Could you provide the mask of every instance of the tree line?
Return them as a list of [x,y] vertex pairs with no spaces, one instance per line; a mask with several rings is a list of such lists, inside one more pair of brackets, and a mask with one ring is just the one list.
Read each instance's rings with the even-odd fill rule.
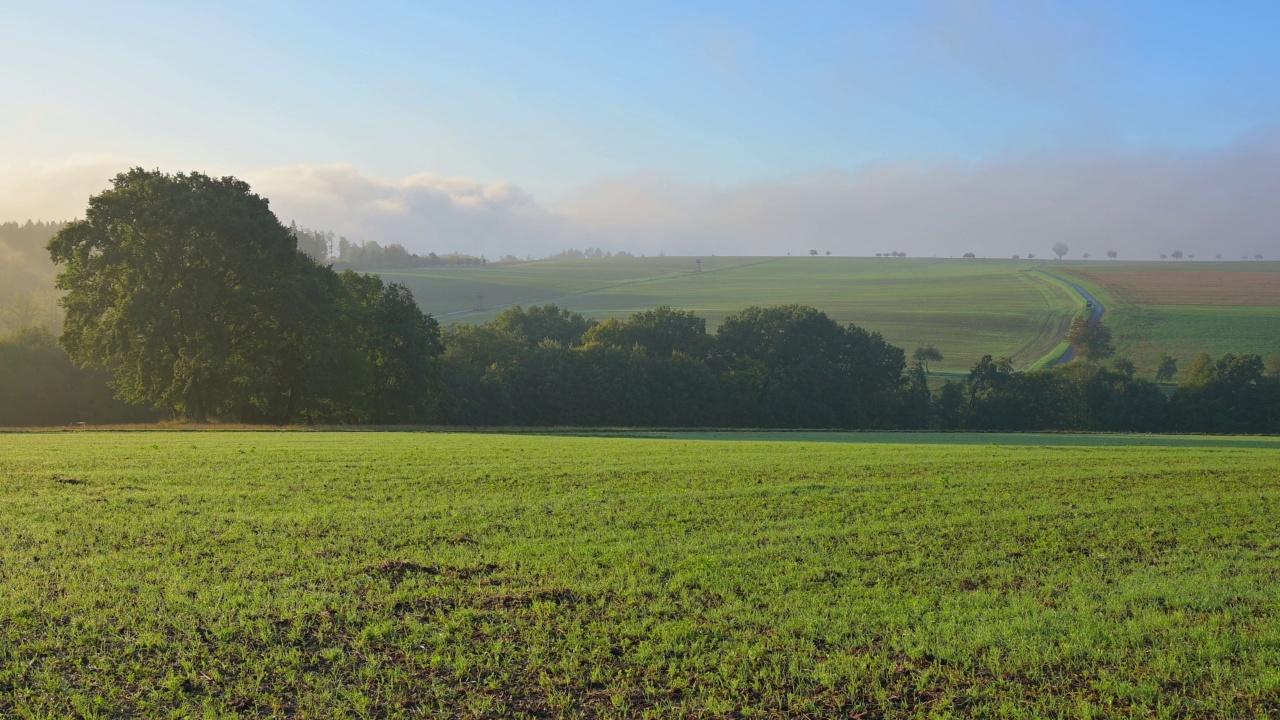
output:
[[[410,423],[475,426],[698,427],[1269,433],[1280,432],[1280,371],[1266,369],[1260,356],[1245,354],[1195,358],[1175,390],[1137,375],[1126,360],[1104,365],[1081,360],[1047,370],[1017,371],[1008,359],[981,358],[965,377],[931,384],[927,364],[942,358],[932,347],[918,350],[909,364],[903,350],[856,326],[839,324],[817,309],[803,306],[753,307],[727,317],[713,334],[695,314],[665,307],[599,323],[554,305],[509,308],[487,323],[440,328],[420,314],[405,289],[347,271],[334,287],[366,325],[315,349],[327,355],[309,361],[299,352],[258,363],[265,376],[251,382],[236,363],[227,363],[225,377],[213,378],[220,393],[189,400],[174,388],[158,388],[144,401],[117,364],[112,386],[120,396],[113,399],[108,370],[76,367],[47,331],[27,331],[0,343],[0,425],[33,425],[72,422],[136,422],[157,417],[157,411],[121,402],[119,397],[153,404],[166,414],[234,422],[305,423]],[[343,328],[339,323],[325,326],[326,333]],[[316,375],[300,385],[298,375]]]
[[1258,433],[1280,433],[1280,367],[1267,371],[1260,356],[1247,354],[1196,358],[1175,390],[1136,375],[1132,364],[1122,358],[1109,365],[1083,360],[1045,370],[1017,372],[1009,359],[981,358],[965,377],[931,384],[927,363],[943,359],[934,347],[916,349],[909,365],[903,350],[854,325],[842,326],[817,309],[803,306],[753,307],[727,317],[714,333],[707,333],[702,317],[665,307],[599,323],[553,306],[508,309],[484,325],[454,325],[443,332],[439,420],[445,424],[893,429],[1036,431],[1043,430]]
[[422,255],[412,253],[399,243],[391,243],[384,246],[375,241],[353,241],[332,231],[321,230],[298,226],[295,222],[291,222],[289,232],[296,240],[298,249],[320,264],[331,264],[339,270],[351,269],[355,270],[394,269],[424,267],[487,265],[486,258],[457,253],[439,254],[432,252]]
[[1104,326],[1082,318],[1072,330],[1083,359],[1045,371],[1016,371],[1008,359],[982,358],[965,377],[932,383],[927,363],[943,359],[932,346],[911,354],[856,325],[841,325],[816,308],[797,305],[746,308],[725,318],[714,332],[694,313],[665,307],[599,322],[554,305],[507,308],[486,324],[442,327],[419,309],[407,287],[320,263],[299,248],[297,230],[285,227],[241,180],[136,169],[115,177],[112,188],[91,198],[85,217],[61,228],[47,246],[58,266],[66,318],[57,347],[48,331],[25,330],[0,341],[0,425],[129,422],[161,416],[243,423],[434,424],[474,426],[627,426],[887,429],[1280,432],[1280,372],[1269,372],[1255,354],[1195,359],[1174,391],[1136,375],[1130,362],[1101,363],[1110,345]]
[[42,222],[28,220],[24,223],[8,222],[0,223],[0,334],[17,331],[28,326],[45,326],[56,329],[59,325],[61,314],[57,306],[53,283],[56,270],[45,247],[49,239],[66,225],[61,222]]

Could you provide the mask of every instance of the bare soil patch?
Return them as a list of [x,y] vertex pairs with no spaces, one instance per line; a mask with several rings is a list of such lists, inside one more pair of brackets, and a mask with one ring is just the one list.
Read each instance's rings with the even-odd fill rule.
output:
[[1072,268],[1070,273],[1076,277],[1097,283],[1122,302],[1138,304],[1272,307],[1280,306],[1280,273],[1261,271],[1203,270],[1186,270],[1174,272],[1155,269],[1115,270],[1091,270]]

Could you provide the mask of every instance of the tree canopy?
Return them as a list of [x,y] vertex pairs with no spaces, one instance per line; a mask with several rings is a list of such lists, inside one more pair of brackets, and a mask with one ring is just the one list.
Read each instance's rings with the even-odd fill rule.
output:
[[[85,217],[68,225],[48,243],[51,258],[64,267],[57,280],[66,314],[61,342],[75,363],[112,369],[117,396],[130,403],[152,405],[200,422],[214,415],[224,420],[283,422],[298,420],[364,420],[373,415],[371,383],[395,383],[378,370],[392,364],[382,351],[399,342],[438,353],[434,321],[404,307],[404,290],[394,285],[387,300],[378,299],[387,289],[343,280],[299,250],[296,239],[244,181],[195,173],[175,175],[135,168],[114,178],[111,188],[91,198]],[[392,330],[382,327],[389,316],[397,319]]]

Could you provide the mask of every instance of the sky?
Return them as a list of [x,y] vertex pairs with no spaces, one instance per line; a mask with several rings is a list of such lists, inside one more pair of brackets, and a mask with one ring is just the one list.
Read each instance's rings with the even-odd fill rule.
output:
[[671,254],[798,254],[813,248],[846,256],[898,250],[913,255],[1046,253],[1054,241],[1097,256],[1113,249],[1132,259],[1171,252],[1247,254],[1280,252],[1280,53],[1274,45],[1280,2],[910,0],[854,2],[318,2],[116,3],[0,0],[0,220],[74,218],[113,175],[132,166],[239,176],[268,198],[283,221],[421,250],[540,256],[570,246]]

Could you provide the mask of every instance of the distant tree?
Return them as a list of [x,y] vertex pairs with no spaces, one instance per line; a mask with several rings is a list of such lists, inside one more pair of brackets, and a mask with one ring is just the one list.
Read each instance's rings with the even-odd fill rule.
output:
[[965,252],[962,257],[968,259],[976,259],[976,254],[972,252]]
[[881,257],[884,255],[881,253],[877,253],[876,252],[875,257]]
[[829,256],[833,253],[829,250],[825,252],[826,257],[827,256]]
[[1088,252],[1084,252],[1086,253],[1083,253],[1082,258],[1086,260],[1090,258],[1090,254]]
[[1215,257],[1216,260],[1220,261],[1223,259],[1223,255],[1221,254],[1217,254]]
[[1133,362],[1127,358],[1118,358],[1112,361],[1112,368],[1117,372],[1131,377],[1136,373],[1136,368]]
[[1027,256],[1028,259],[1035,259],[1036,255],[1033,253],[1028,253]]
[[32,295],[28,293],[19,293],[6,305],[0,309],[0,327],[6,327],[10,330],[15,332],[23,329],[35,327],[48,327],[50,318],[46,308]]
[[1112,260],[1117,259],[1118,255],[1117,251],[1109,250],[1107,253],[1107,257]]
[[1164,353],[1159,362],[1155,374],[1156,381],[1161,382],[1167,382],[1173,379],[1177,375],[1178,369],[1176,359]]
[[1182,259],[1185,255],[1180,251],[1175,251],[1171,253],[1172,259],[1178,260]]
[[1262,254],[1259,253],[1254,256],[1254,259],[1259,260],[1260,260],[1264,259]]
[[985,355],[973,366],[969,375],[967,385],[969,393],[967,412],[973,413],[981,401],[985,400],[998,391],[1009,382],[1013,375],[1012,361],[1008,358],[1002,358],[997,361],[990,355]]
[[808,252],[810,256],[816,256],[820,253],[815,249],[812,249]]
[[1192,254],[1188,254],[1187,257],[1189,259],[1194,259],[1196,255]]
[[1016,254],[1014,254],[1013,256],[1012,254],[1012,259],[1016,260],[1020,259],[1020,255]]
[[927,376],[929,372],[929,362],[941,362],[944,358],[941,352],[937,348],[932,345],[919,347],[914,350],[912,357],[914,363],[922,368]]
[[1163,260],[1168,259],[1168,255],[1166,254],[1160,254],[1159,258]]
[[1076,350],[1079,357],[1091,363],[1100,361],[1112,356],[1115,352],[1111,342],[1111,331],[1099,319],[1078,317],[1073,320],[1067,339]]
[[1051,248],[1059,260],[1062,259],[1069,251],[1069,246],[1063,242],[1057,242]]

